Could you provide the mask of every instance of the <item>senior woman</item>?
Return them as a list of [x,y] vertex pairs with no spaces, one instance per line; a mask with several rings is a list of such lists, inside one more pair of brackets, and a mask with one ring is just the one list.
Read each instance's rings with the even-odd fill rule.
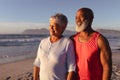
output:
[[38,80],[39,77],[39,80],[73,80],[72,77],[73,79],[73,74],[75,70],[75,55],[72,41],[69,39],[64,37],[62,34],[64,31],[66,27],[68,22],[67,18],[64,14],[58,13],[50,17],[49,24],[50,24],[49,27],[50,36],[41,40],[40,44],[38,49],[37,56],[34,62],[34,69],[33,74],[34,80]]

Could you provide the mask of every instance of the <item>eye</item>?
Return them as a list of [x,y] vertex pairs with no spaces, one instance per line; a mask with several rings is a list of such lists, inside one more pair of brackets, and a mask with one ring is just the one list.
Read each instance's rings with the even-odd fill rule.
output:
[[78,19],[76,15],[75,19],[77,20]]
[[49,25],[49,28],[53,28],[53,25]]
[[82,21],[78,18],[76,18],[76,22],[80,22]]
[[75,20],[76,18],[76,21],[80,21],[80,20],[79,16],[76,16]]
[[49,25],[50,28],[52,25]]

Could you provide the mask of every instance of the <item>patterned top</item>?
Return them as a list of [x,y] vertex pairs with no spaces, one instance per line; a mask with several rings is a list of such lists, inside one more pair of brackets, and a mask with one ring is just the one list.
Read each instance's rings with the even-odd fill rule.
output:
[[102,66],[100,60],[100,55],[97,42],[98,42],[98,37],[101,35],[97,32],[95,32],[95,34],[86,42],[82,42],[78,41],[78,34],[75,35],[73,39],[74,39],[75,48],[76,52],[76,60],[77,68],[77,72],[79,76],[80,77],[76,80],[102,80],[102,73],[103,71]]

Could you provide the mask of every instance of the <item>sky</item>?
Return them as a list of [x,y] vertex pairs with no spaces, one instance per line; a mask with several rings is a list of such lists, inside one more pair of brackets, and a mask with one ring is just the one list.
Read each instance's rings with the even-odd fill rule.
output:
[[69,21],[67,29],[74,30],[75,30],[75,15],[77,10],[83,7],[87,7],[93,10],[94,14],[94,18],[92,27],[96,29],[111,29],[120,30],[120,0],[0,0],[0,34],[5,34],[20,33],[27,29],[33,29],[48,28],[49,26],[49,20],[50,16],[56,13],[62,13],[66,15]]

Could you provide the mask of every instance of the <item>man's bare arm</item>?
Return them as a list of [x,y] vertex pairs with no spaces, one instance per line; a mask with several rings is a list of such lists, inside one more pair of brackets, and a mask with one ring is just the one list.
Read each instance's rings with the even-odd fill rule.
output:
[[103,73],[102,77],[103,75],[102,80],[110,80],[112,71],[112,57],[111,59],[112,55],[111,50],[108,42],[107,39],[102,36],[100,36],[98,40],[98,44],[100,52],[100,58],[103,69]]

